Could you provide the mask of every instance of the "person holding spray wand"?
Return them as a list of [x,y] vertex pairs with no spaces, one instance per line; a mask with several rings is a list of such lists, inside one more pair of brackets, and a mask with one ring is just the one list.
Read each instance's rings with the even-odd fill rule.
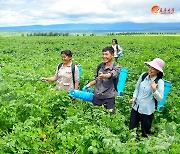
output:
[[94,106],[100,106],[104,105],[106,107],[104,108],[110,109],[114,114],[115,108],[115,98],[117,95],[117,90],[114,83],[114,80],[118,78],[120,70],[120,66],[114,63],[113,61],[114,53],[114,49],[111,47],[105,47],[102,51],[102,57],[104,62],[103,62],[97,66],[97,73],[95,79],[88,83],[83,89],[83,90],[87,89],[92,86],[95,85],[95,89],[94,96],[92,101]]

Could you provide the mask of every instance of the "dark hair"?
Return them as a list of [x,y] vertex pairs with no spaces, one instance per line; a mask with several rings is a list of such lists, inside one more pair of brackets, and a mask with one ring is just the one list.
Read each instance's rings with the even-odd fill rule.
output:
[[157,76],[160,80],[161,78],[162,80],[163,74],[162,72],[158,72],[157,75]]
[[110,51],[109,52],[111,53],[109,54],[114,54],[114,48],[110,46],[103,48],[102,52]]
[[112,39],[112,43],[114,41],[117,45],[118,43],[117,39]]
[[72,57],[72,52],[69,50],[68,50],[61,51],[61,54],[64,54],[69,57]]

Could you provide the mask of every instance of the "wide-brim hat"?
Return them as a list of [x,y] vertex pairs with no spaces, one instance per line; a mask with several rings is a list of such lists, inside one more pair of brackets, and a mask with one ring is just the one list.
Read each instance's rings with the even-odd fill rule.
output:
[[163,69],[163,68],[165,64],[165,63],[162,59],[158,58],[154,58],[156,59],[152,59],[154,60],[149,62],[144,62],[145,64],[150,66],[156,69],[157,70],[158,70],[164,74]]

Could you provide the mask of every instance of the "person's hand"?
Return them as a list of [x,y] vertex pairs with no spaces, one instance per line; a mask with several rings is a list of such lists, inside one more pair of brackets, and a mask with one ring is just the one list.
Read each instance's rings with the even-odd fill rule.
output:
[[82,90],[83,91],[87,91],[89,87],[88,85],[87,85],[83,87]]
[[91,93],[93,92],[91,88],[87,85],[83,87],[82,91],[87,91]]
[[99,72],[99,74],[97,78],[99,80],[103,78],[110,78],[111,76],[111,74],[110,73],[104,74],[101,72]]
[[151,86],[154,92],[157,90],[157,84],[155,82],[155,81],[151,83]]
[[136,98],[134,97],[128,102],[131,104],[133,104],[135,102]]
[[71,99],[72,101],[76,100],[76,98],[72,97]]
[[40,80],[45,82],[46,80],[47,82],[47,78],[42,77],[41,79],[40,77]]
[[97,78],[99,80],[103,78],[104,78],[104,74],[101,72],[99,72],[99,74]]

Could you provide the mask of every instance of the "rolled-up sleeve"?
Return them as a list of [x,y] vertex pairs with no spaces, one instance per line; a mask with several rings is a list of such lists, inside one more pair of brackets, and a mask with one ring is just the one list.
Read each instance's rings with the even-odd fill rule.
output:
[[113,79],[118,77],[118,76],[120,72],[121,67],[118,65],[117,64],[111,72],[110,71],[111,75],[111,76]]
[[163,99],[164,93],[164,81],[161,79],[159,79],[157,89],[153,94],[153,97],[159,102]]

